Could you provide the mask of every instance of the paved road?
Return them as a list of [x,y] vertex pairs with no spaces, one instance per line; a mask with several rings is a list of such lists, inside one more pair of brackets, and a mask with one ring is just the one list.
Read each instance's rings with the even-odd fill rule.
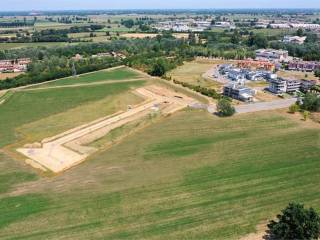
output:
[[296,102],[296,98],[292,98],[288,99],[285,99],[277,100],[269,102],[262,102],[249,104],[237,106],[236,108],[236,112],[239,113],[247,113],[260,111],[271,110],[286,108],[288,108],[288,107]]
[[[222,84],[226,84],[230,83],[230,80],[229,80],[220,74],[217,68],[217,66],[214,66],[214,67],[210,69],[202,75],[202,77],[218,82]],[[217,78],[213,77],[216,76],[215,75],[219,77]]]

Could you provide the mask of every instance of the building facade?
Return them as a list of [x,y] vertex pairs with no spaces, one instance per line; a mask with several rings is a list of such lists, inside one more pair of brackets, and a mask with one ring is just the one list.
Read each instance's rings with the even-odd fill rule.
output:
[[302,61],[292,61],[288,63],[288,70],[297,71],[302,71],[311,72],[320,69],[320,62],[316,62]]
[[23,72],[27,70],[27,66],[30,62],[31,64],[31,59],[27,58],[20,58],[22,59],[5,60],[1,60],[0,63],[0,72]]
[[286,81],[283,79],[277,78],[279,79],[274,79],[269,82],[269,91],[276,94],[282,94],[286,92]]
[[265,49],[258,49],[260,50],[256,50],[256,60],[269,61],[277,62],[281,62],[287,60],[289,56],[288,51],[284,50]]
[[225,85],[223,91],[224,96],[225,96],[242,101],[247,102],[252,102],[255,94],[255,91],[251,89],[244,86],[239,85],[235,84],[228,84],[230,85]]
[[301,80],[289,79],[277,78],[279,79],[273,79],[269,81],[269,91],[276,94],[290,93],[294,93],[300,90],[301,86]]
[[292,43],[301,45],[305,42],[306,38],[306,36],[301,37],[297,36],[290,36],[286,35],[288,36],[284,36],[283,41],[285,43]]

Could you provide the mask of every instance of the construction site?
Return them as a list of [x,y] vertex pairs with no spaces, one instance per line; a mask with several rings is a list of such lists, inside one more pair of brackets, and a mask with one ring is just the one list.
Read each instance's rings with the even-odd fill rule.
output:
[[141,88],[135,89],[133,93],[143,98],[143,102],[134,106],[128,106],[127,111],[121,111],[116,113],[96,120],[72,129],[52,137],[44,139],[40,142],[27,144],[22,148],[18,148],[17,151],[28,157],[28,163],[33,166],[37,166],[44,170],[48,169],[55,173],[62,172],[86,160],[90,155],[99,150],[95,148],[87,146],[89,144],[101,138],[106,135],[112,130],[148,115],[158,111],[162,115],[168,115],[180,110],[188,106],[197,103],[194,99],[166,88],[152,85]]

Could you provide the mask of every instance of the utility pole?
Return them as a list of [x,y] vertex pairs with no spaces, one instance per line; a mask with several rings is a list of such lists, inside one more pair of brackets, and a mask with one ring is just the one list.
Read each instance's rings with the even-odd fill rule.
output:
[[72,62],[72,72],[74,78],[75,76],[76,78],[77,74],[76,68],[74,62]]

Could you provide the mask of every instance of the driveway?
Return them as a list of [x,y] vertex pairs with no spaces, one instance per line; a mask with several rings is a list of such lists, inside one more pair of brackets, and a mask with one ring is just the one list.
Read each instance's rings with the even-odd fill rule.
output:
[[271,110],[286,108],[287,108],[296,102],[298,100],[295,98],[289,98],[291,99],[286,99],[276,100],[269,102],[262,102],[249,104],[237,106],[235,108],[237,113],[247,113],[260,111]]

